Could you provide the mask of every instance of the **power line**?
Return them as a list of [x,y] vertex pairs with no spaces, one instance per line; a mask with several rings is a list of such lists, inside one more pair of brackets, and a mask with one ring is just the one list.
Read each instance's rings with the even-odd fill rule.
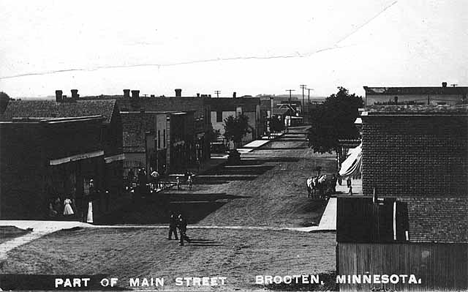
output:
[[215,93],[217,96],[217,98],[219,98],[219,94],[222,93],[218,90],[216,90]]

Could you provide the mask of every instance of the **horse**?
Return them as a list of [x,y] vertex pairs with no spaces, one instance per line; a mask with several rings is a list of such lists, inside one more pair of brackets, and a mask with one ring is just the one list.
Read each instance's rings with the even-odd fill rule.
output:
[[329,188],[331,184],[331,181],[327,175],[319,175],[321,176],[317,176],[311,177],[306,180],[306,184],[309,198],[314,197],[325,198],[327,194],[328,194],[330,190]]

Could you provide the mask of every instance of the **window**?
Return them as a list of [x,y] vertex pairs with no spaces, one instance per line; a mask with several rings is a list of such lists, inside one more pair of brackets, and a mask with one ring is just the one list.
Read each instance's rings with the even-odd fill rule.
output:
[[158,140],[157,147],[158,149],[161,148],[161,143],[160,134],[160,130],[158,130]]
[[163,148],[166,148],[166,131],[167,130],[163,129]]
[[222,111],[217,111],[216,114],[216,121],[218,122],[220,122],[224,121],[222,119]]

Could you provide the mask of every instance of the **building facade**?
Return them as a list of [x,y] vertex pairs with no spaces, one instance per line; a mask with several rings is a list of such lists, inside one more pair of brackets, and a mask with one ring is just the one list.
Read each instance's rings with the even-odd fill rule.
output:
[[55,100],[18,100],[10,101],[7,108],[2,116],[2,120],[7,121],[12,121],[20,119],[40,119],[63,118],[77,118],[93,116],[102,116],[104,119],[101,125],[101,143],[103,148],[105,167],[101,177],[94,182],[101,188],[109,190],[114,193],[120,192],[123,187],[122,177],[123,171],[123,162],[124,158],[123,151],[122,124],[119,108],[115,99],[101,100],[84,100],[79,97],[78,90],[72,90],[70,98],[64,97],[62,90],[57,90]]
[[222,139],[225,131],[224,126],[225,125],[224,120],[230,116],[236,117],[242,114],[248,117],[248,121],[251,132],[246,135],[241,142],[246,143],[258,138],[266,132],[266,125],[265,116],[261,116],[260,103],[260,98],[254,98],[234,97],[232,98],[212,98],[209,100],[211,108],[211,114],[210,116],[212,125],[214,130],[219,131],[221,135],[218,139]]
[[362,170],[363,198],[339,198],[337,221],[337,267],[339,274],[363,275],[368,274],[394,274],[415,275],[422,281],[416,286],[401,282],[395,283],[366,283],[357,285],[345,283],[339,286],[341,291],[350,291],[376,289],[410,290],[417,289],[427,291],[452,290],[468,290],[466,258],[468,251],[468,105],[383,105],[366,107],[362,115]]
[[89,194],[90,179],[94,179],[100,188],[104,188],[106,171],[105,152],[104,144],[101,138],[104,118],[100,116],[86,116],[77,118],[22,118],[0,122],[0,151],[2,155],[0,162],[0,219],[34,219],[39,220],[60,218],[62,214],[51,215],[49,205],[58,198],[60,203],[67,198],[72,199],[75,215],[70,219],[79,219],[81,214],[86,211],[84,196]]

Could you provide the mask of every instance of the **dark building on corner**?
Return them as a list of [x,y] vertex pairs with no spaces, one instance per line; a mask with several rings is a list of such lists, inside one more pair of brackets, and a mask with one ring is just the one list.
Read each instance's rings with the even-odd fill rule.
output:
[[57,91],[56,100],[11,101],[2,117],[1,128],[1,180],[0,189],[1,211],[0,218],[5,219],[46,219],[47,201],[54,197],[73,198],[79,201],[89,190],[90,180],[93,179],[96,188],[102,191],[109,190],[111,196],[117,195],[122,189],[122,162],[124,158],[122,150],[122,127],[119,110],[115,100],[80,100],[76,90],[72,90],[72,98],[65,98],[61,91]]
[[468,290],[467,273],[468,241],[468,105],[455,105],[401,105],[367,106],[362,114],[362,180],[364,196],[360,198],[346,197],[338,198],[337,221],[337,270],[340,275],[407,275],[414,274],[422,281],[416,285],[401,280],[397,283],[340,283],[340,291],[349,291],[379,289],[436,291],[445,290]]

